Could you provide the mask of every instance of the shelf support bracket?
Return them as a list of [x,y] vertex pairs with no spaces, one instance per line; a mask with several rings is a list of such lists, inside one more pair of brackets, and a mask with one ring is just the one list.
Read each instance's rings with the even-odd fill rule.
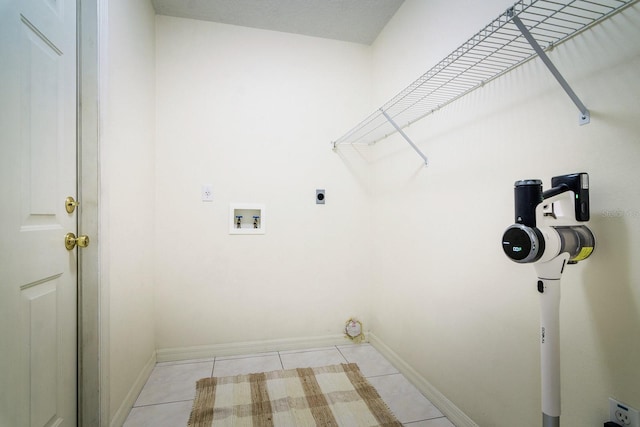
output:
[[537,54],[541,59],[580,111],[579,120],[580,125],[588,124],[590,121],[590,115],[589,111],[570,86],[532,35],[531,33],[520,19],[515,13],[513,8],[507,9],[507,16],[511,18],[513,22],[518,28]]
[[425,165],[428,165],[428,160],[426,156],[422,152],[412,141],[400,127],[396,123],[382,108],[379,109],[382,114],[387,120],[397,131],[410,145],[420,156],[424,161]]

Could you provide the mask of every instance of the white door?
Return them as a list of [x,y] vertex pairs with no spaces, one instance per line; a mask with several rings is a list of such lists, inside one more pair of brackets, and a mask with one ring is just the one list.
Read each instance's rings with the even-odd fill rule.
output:
[[69,215],[65,209],[65,198],[76,194],[76,0],[0,0],[0,427],[59,427],[76,425],[77,375],[77,249],[67,251],[63,238],[67,232],[77,233],[77,210]]

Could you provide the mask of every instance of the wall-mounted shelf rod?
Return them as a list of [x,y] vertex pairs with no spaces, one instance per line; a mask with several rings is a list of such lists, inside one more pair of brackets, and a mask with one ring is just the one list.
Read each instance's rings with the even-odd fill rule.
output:
[[507,10],[507,16],[510,16],[513,22],[518,28],[529,43],[536,53],[559,83],[580,111],[579,120],[580,125],[588,124],[590,121],[590,114],[588,109],[572,89],[568,82],[567,82],[548,56],[532,35],[529,30],[515,13],[512,8]]
[[426,165],[428,165],[428,160],[426,156],[422,152],[412,141],[406,134],[395,122],[384,110],[380,109],[381,112],[384,116],[389,122],[396,130],[410,145],[423,159]]
[[586,123],[589,119],[589,112],[559,73],[548,59],[544,49],[557,46],[564,41],[595,25],[639,0],[518,0],[514,5],[420,77],[342,136],[332,142],[334,149],[341,144],[372,144],[391,135],[504,74],[536,56],[540,56],[580,110],[580,121]]

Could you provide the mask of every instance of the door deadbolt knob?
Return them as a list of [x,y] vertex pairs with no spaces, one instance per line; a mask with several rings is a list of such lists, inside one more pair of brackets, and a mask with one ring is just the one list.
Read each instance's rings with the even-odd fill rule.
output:
[[87,247],[90,242],[88,235],[81,235],[76,237],[74,233],[67,233],[65,236],[65,246],[67,250],[71,250],[75,248],[76,245],[82,248]]
[[70,214],[74,212],[76,208],[80,203],[75,200],[72,196],[70,196],[65,199],[65,207],[66,211]]

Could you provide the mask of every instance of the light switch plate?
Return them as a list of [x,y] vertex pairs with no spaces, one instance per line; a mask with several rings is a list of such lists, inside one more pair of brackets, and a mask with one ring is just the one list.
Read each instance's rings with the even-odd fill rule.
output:
[[213,200],[213,195],[212,186],[210,185],[202,185],[201,190],[201,198],[203,202],[212,202]]

